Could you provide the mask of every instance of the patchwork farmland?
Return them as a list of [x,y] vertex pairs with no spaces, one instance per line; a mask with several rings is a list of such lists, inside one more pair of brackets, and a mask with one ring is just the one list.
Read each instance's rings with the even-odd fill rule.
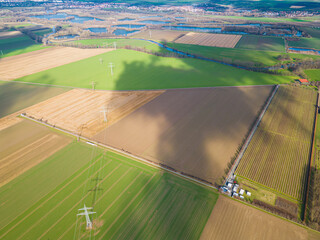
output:
[[71,139],[60,134],[54,133],[45,127],[29,121],[24,120],[24,121],[1,131],[0,146],[0,187],[9,182],[16,177],[38,164],[51,155],[71,142]]
[[237,176],[265,186],[272,190],[294,199],[301,201],[304,193],[307,179],[306,178],[311,142],[315,112],[315,107],[317,95],[314,90],[299,87],[289,86],[281,86],[271,103],[245,153],[236,171]]
[[272,85],[262,87],[247,87],[177,90],[169,90],[138,109],[134,112],[96,135],[94,139],[98,141],[143,157],[152,161],[163,164],[177,170],[213,183],[223,175],[228,163],[234,155],[239,145],[255,120],[257,114],[265,102],[271,91]]
[[174,41],[175,43],[190,44],[207,46],[220,47],[230,48],[234,48],[240,39],[241,39],[242,35],[219,34],[202,33],[198,33],[190,32]]
[[[11,202],[5,201],[1,209],[3,215],[5,210],[8,217],[5,221],[0,221],[0,239],[40,239],[45,238],[64,239],[83,238],[91,236],[97,239],[155,239],[195,239],[199,238],[211,211],[218,197],[217,193],[180,178],[129,159],[111,152],[103,153],[83,144],[73,143],[48,159],[36,169],[32,169],[34,174],[22,175],[14,182],[16,190],[28,183],[38,187],[42,183],[33,175],[40,175],[46,173],[46,165],[50,164],[53,166],[58,163],[67,162],[71,163],[69,154],[77,154],[79,161],[87,161],[82,167],[75,168],[72,163],[68,168],[75,169],[74,173],[64,180],[55,180],[57,187],[47,191],[43,191],[31,205],[30,201],[26,209],[20,212],[14,207]],[[85,231],[85,217],[76,217],[75,212],[84,205],[94,206],[97,213],[93,218],[94,228],[90,231]],[[0,199],[14,198],[16,191],[12,191],[10,183],[5,186],[7,190],[1,189]],[[87,151],[85,155],[78,155],[79,148]],[[88,162],[88,153],[94,152],[93,158]],[[27,191],[14,202],[20,201]]]
[[[220,86],[263,85],[270,85],[283,83],[287,83],[294,79],[292,76],[283,76],[249,71],[211,62],[188,58],[181,59],[168,57],[161,57],[131,50],[119,49],[75,62],[67,64],[23,77],[15,80],[26,82],[85,88],[92,88],[92,81],[96,81],[96,89],[105,90],[151,90],[160,89],[183,88],[205,87]],[[113,74],[111,74],[111,69],[105,64],[111,62],[114,64]],[[86,50],[91,51],[100,51],[100,49],[76,49],[80,51]],[[14,70],[14,64],[10,67]]]

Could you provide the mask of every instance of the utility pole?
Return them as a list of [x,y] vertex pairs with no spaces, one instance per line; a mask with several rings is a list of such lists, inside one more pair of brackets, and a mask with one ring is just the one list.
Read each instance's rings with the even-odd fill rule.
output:
[[95,212],[87,211],[94,208],[90,207],[86,207],[85,203],[84,205],[84,208],[80,209],[77,210],[81,211],[85,211],[76,215],[79,215],[77,216],[84,215],[86,218],[86,229],[92,229],[93,225],[92,227],[92,223],[89,216],[91,214],[97,213]]
[[112,77],[113,75],[113,70],[114,64],[113,63],[109,63],[109,65],[111,72]]
[[108,110],[104,107],[103,106],[103,110],[99,111],[103,113],[104,117],[104,122],[107,122],[107,114]]
[[115,51],[117,49],[117,45],[115,41],[113,44],[114,46]]
[[92,89],[94,92],[96,83],[95,81],[92,81]]

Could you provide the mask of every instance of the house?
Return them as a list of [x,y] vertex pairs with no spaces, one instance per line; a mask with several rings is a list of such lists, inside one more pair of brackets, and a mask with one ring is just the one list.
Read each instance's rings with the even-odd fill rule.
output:
[[240,193],[239,191],[240,195],[243,195],[245,191],[244,189],[240,189]]
[[299,79],[300,84],[308,84],[310,82],[306,79]]

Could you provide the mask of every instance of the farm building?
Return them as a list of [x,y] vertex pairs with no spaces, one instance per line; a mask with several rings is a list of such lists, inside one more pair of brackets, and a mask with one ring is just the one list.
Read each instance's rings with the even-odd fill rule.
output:
[[308,84],[310,82],[306,79],[299,79],[300,84]]

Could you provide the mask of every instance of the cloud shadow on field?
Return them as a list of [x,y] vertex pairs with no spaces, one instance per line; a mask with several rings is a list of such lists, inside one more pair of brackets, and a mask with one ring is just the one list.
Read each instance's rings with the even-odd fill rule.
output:
[[[267,87],[247,87],[215,88],[168,90],[158,97],[98,134],[95,139],[101,142],[106,136],[106,143],[117,148],[167,166],[176,170],[205,180],[212,183],[222,176],[228,163],[234,155],[239,145],[251,127],[257,115],[270,93],[272,86]],[[143,78],[152,68],[155,78],[150,75],[150,81],[159,80],[157,75],[168,70],[170,66],[158,66],[157,60],[147,63],[136,61],[125,64],[124,70],[115,82],[115,89],[123,89],[128,82],[132,87],[132,79]],[[190,71],[199,71],[196,66],[189,66],[191,70],[184,71],[177,75],[178,80],[171,77],[163,80],[163,89],[169,81],[183,81],[182,77]],[[194,226],[188,226],[191,215],[187,218],[178,214],[175,216],[184,230]],[[171,232],[161,224],[157,232],[168,232],[166,239],[170,239]],[[141,228],[139,217],[137,216],[133,228]],[[138,239],[148,239],[142,229]],[[137,81],[137,88],[149,89],[149,85],[144,88],[141,82]],[[197,239],[201,235],[191,235],[188,239]],[[183,64],[189,64],[189,60],[181,59]],[[137,76],[132,75],[132,69],[136,69]],[[184,193],[188,198],[188,190]],[[202,79],[192,79],[196,82]],[[178,87],[174,83],[171,87]],[[246,76],[237,76],[242,79]],[[162,181],[167,181],[164,176]]]
[[[52,86],[46,86],[26,83],[22,83],[11,81],[12,82],[6,81],[0,81],[0,118],[4,117],[15,112],[40,102],[69,90],[71,89],[66,88],[60,88]],[[48,75],[44,78],[49,82],[54,82]]]

